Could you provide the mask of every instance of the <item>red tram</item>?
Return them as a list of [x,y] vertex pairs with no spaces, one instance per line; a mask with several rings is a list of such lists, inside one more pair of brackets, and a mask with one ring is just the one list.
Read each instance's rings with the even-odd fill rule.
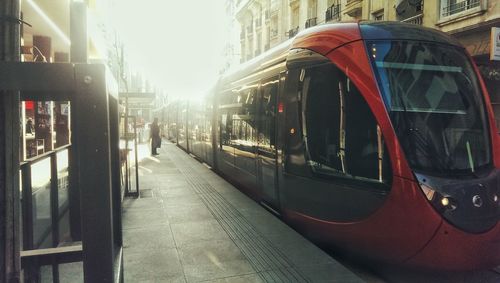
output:
[[258,201],[280,214],[290,224],[313,240],[366,258],[424,268],[454,270],[485,268],[500,265],[500,145],[487,92],[476,67],[462,46],[443,33],[419,26],[387,22],[361,22],[324,25],[305,30],[294,38],[254,59],[220,80],[210,96],[203,103],[177,104],[168,119],[176,127],[169,132],[179,145],[209,164],[224,176],[228,176]]

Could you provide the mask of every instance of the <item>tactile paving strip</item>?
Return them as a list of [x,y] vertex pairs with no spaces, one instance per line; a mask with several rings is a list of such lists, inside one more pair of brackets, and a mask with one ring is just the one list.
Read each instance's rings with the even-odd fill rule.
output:
[[[288,260],[273,244],[260,234],[252,224],[248,222],[244,216],[230,203],[221,195],[205,180],[196,173],[191,166],[183,166],[178,168],[187,178],[187,180],[225,231],[242,252],[264,282],[309,282],[298,270],[297,271]],[[170,157],[181,159],[183,164],[199,165],[199,163],[191,158],[188,157],[180,150]]]

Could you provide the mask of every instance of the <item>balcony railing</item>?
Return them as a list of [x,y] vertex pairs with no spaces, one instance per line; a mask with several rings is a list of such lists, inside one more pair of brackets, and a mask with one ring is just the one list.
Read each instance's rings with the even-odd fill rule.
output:
[[[454,14],[474,8],[479,6],[480,4],[480,0],[465,0],[463,1],[450,4],[447,6],[442,8],[442,16],[446,17]],[[451,1],[447,2],[450,3]]]
[[305,24],[305,28],[307,28],[317,25],[317,17],[313,17],[315,18],[311,18],[307,20]]
[[411,24],[422,25],[423,21],[423,13],[416,15],[403,20],[400,21],[403,22]]
[[298,32],[299,28],[298,25],[296,28],[292,29],[290,29],[287,33],[289,38],[293,38]]
[[325,20],[326,22],[334,20],[339,21],[340,21],[340,8],[341,8],[340,4],[334,4],[328,8],[325,13]]

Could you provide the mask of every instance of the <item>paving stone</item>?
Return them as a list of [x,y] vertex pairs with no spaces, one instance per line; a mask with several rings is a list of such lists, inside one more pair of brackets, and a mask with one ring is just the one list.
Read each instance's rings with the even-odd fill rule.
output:
[[233,261],[227,261],[216,264],[211,264],[184,265],[184,272],[188,283],[189,282],[201,282],[210,279],[222,278],[225,277],[253,273],[252,267],[244,260],[237,260]]
[[161,199],[149,198],[136,198],[138,199],[131,198],[127,198],[129,199],[125,199],[122,205],[123,210],[130,210],[143,209],[147,210],[154,209],[162,209],[163,207],[163,202]]
[[132,253],[128,254],[124,252],[124,260],[125,282],[186,282],[183,270],[176,249],[162,249],[160,250],[154,250],[141,253]]
[[246,275],[229,277],[211,280],[203,281],[201,282],[212,283],[262,283],[264,282],[259,275],[255,274],[249,274],[251,275]]
[[180,186],[175,188],[171,188],[162,192],[162,196],[171,197],[181,196],[186,195],[195,195],[196,193],[191,187],[186,185],[187,186]]
[[123,234],[124,248],[124,252],[128,254],[133,253],[146,253],[150,250],[160,250],[172,248],[175,248],[175,244],[172,233],[169,226],[157,226],[153,227],[144,227],[140,228],[128,229],[124,230]]
[[204,204],[200,204],[196,205],[171,206],[165,208],[168,216],[169,222],[173,224],[179,223],[208,220],[213,220],[214,218],[213,216]]
[[163,209],[155,209],[139,210],[127,210],[123,211],[122,216],[122,221],[123,229],[137,228],[142,227],[153,227],[157,226],[168,225],[168,219],[166,214]]
[[123,209],[124,263],[125,282],[212,282],[216,283],[241,282],[359,282],[357,277],[266,210],[219,176],[172,144],[164,143],[158,157],[147,157],[141,163],[141,190],[151,191],[151,198],[130,199],[124,200]]
[[334,259],[305,238],[295,237],[295,235],[291,233],[284,233],[277,235],[269,235],[268,237],[275,247],[276,247],[282,252],[287,254],[287,258],[290,262],[296,266],[305,266],[327,264],[335,263]]
[[200,221],[171,224],[171,226],[175,241],[177,246],[180,247],[196,243],[200,241],[221,240],[225,240],[229,239],[227,234],[216,220],[210,220],[206,221]]
[[166,196],[169,194],[161,192],[163,193],[162,194],[161,199],[162,197],[164,207],[172,207],[200,205],[204,204],[202,200],[199,196],[195,194],[175,196]]

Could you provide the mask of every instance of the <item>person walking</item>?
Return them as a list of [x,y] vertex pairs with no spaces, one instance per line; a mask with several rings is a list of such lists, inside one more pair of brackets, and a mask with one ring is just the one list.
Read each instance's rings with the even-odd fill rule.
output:
[[157,148],[161,147],[161,142],[160,131],[158,123],[158,118],[155,118],[153,123],[151,125],[150,137],[151,141],[151,154],[154,155],[158,155],[157,150]]

